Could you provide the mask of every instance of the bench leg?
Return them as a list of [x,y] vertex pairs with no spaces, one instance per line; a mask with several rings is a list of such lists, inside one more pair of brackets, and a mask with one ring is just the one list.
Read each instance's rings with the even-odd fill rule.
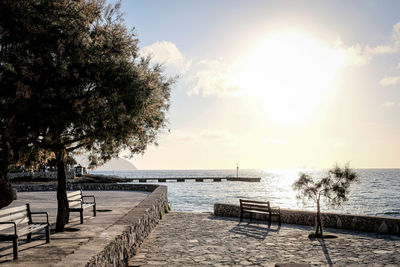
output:
[[252,221],[252,217],[253,217],[251,212],[249,213],[250,215],[250,221]]
[[45,229],[46,233],[46,243],[49,243],[50,241],[50,227],[48,224]]
[[18,237],[15,237],[13,240],[13,258],[15,261],[18,257]]
[[271,225],[271,216],[269,216],[268,225],[269,228]]
[[83,224],[83,210],[81,210],[80,213],[80,223]]
[[30,232],[28,235],[27,233],[27,238],[26,242],[28,243],[32,241],[31,240],[32,235]]
[[240,213],[240,222],[242,222],[243,217],[242,210]]
[[93,214],[95,218],[96,216],[96,204],[94,204],[93,207]]
[[279,214],[279,226],[281,226],[281,216]]

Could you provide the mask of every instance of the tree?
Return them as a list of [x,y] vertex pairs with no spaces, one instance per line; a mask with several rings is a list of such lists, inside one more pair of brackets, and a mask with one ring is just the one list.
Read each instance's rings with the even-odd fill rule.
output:
[[314,178],[307,174],[301,172],[299,178],[292,186],[294,190],[299,191],[297,198],[306,201],[311,200],[317,204],[317,210],[316,219],[317,223],[315,233],[311,236],[316,237],[323,237],[322,222],[320,208],[320,201],[323,196],[325,203],[326,203],[334,207],[340,206],[343,202],[348,200],[347,197],[350,191],[350,185],[353,183],[358,181],[358,175],[346,164],[344,168],[342,168],[337,165],[328,171],[327,176],[314,180]]
[[[150,59],[139,57],[138,41],[133,30],[127,30],[123,23],[118,4],[114,6],[106,6],[102,0],[66,0],[6,1],[2,0],[1,5],[0,33],[2,45],[14,49],[14,56],[6,64],[19,71],[17,75],[7,70],[2,70],[0,80],[12,81],[7,84],[11,96],[9,102],[15,101],[17,88],[16,84],[21,84],[25,94],[23,108],[14,110],[19,119],[14,123],[19,127],[24,124],[28,131],[20,139],[29,146],[53,152],[57,163],[58,179],[57,195],[58,207],[56,230],[63,231],[68,217],[68,205],[66,190],[65,162],[71,153],[84,150],[88,152],[91,165],[101,164],[118,155],[121,150],[127,150],[132,154],[143,153],[149,143],[156,143],[157,134],[165,126],[172,80],[164,77],[160,65],[151,65]],[[23,66],[14,66],[15,56]]]

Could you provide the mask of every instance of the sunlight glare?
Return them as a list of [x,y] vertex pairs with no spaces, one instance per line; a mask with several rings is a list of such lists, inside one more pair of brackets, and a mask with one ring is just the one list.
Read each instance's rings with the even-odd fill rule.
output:
[[261,100],[266,109],[267,119],[285,124],[297,124],[309,118],[321,103],[329,90],[333,85],[338,70],[345,62],[345,52],[339,49],[335,49],[324,46],[311,38],[299,33],[293,32],[281,32],[265,39],[241,65],[241,69],[235,78],[238,85],[248,94],[252,95]]

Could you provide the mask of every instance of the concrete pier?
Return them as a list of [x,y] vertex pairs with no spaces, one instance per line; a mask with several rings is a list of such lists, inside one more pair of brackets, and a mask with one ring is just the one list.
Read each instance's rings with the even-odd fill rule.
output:
[[154,182],[165,182],[169,181],[184,182],[188,180],[193,180],[197,182],[211,181],[216,182],[226,181],[245,182],[260,182],[262,178],[256,177],[170,177],[166,178],[128,178],[134,181],[137,181],[141,183],[145,183],[149,181]]

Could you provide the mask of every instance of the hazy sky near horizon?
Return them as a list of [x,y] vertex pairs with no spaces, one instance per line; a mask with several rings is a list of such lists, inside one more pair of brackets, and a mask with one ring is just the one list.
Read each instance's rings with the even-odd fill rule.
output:
[[205,0],[201,1],[123,0],[121,6],[128,27],[135,27],[143,55],[152,54],[153,60],[164,64],[166,74],[179,77],[172,92],[171,107],[168,115],[170,132],[165,131],[160,135],[158,147],[151,146],[143,156],[138,155],[130,160],[138,169],[234,169],[237,162],[241,168],[321,168],[348,162],[355,168],[383,168],[400,167],[400,12],[400,1],[259,1]]

